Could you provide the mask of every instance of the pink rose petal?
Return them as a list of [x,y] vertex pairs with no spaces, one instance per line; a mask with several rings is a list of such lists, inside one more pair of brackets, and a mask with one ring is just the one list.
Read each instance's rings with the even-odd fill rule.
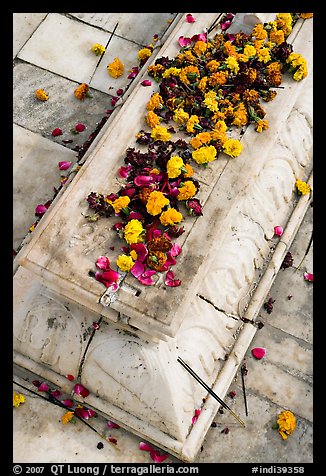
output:
[[110,260],[105,256],[101,256],[97,259],[96,264],[96,266],[100,269],[105,270],[105,271],[110,269]]
[[150,456],[153,461],[157,463],[161,463],[162,462],[169,456],[168,453],[160,454],[161,453],[157,450],[154,450],[150,451]]
[[145,451],[151,451],[155,449],[150,445],[144,442],[140,442],[139,445],[139,449]]
[[263,358],[264,357],[266,353],[266,350],[267,349],[258,347],[251,350],[252,354],[255,358],[259,360]]
[[96,272],[95,275],[95,279],[99,281],[107,287],[107,288],[112,287],[112,290],[115,291],[119,288],[117,283],[120,277],[119,273],[111,269],[107,270],[102,273]]
[[167,275],[166,273],[165,283],[167,286],[172,287],[176,287],[181,285],[181,280],[179,279],[174,279],[175,275],[176,274],[172,271],[168,271]]
[[49,386],[45,383],[41,383],[38,387],[38,390],[43,392],[47,392],[49,390]]
[[304,279],[310,282],[313,282],[313,274],[311,273],[306,273],[308,272],[304,273]]
[[192,37],[191,36],[191,41],[196,41],[194,42],[200,41],[207,42],[207,37],[206,33],[199,33],[201,34],[197,34]]
[[72,408],[74,406],[74,402],[70,399],[66,399],[61,402],[67,407]]
[[194,425],[196,423],[201,412],[201,408],[197,409],[195,409],[195,414],[192,418],[192,424]]
[[58,165],[60,170],[66,170],[70,168],[72,164],[72,162],[66,161],[62,161],[58,163]]
[[151,86],[152,84],[153,83],[149,80],[143,80],[141,83],[142,86]]
[[117,429],[121,427],[117,424],[109,420],[108,419],[107,426],[111,429],[117,428]]
[[196,21],[192,15],[191,14],[187,14],[186,17],[186,21],[189,23],[194,23]]
[[84,398],[88,396],[90,392],[81,384],[76,384],[74,387],[74,393],[75,393],[80,396],[84,397]]
[[178,40],[179,45],[182,47],[189,46],[187,45],[191,44],[191,38],[182,36],[180,36]]
[[45,205],[41,204],[39,204],[35,209],[35,215],[40,216],[41,216],[47,211],[47,207]]
[[120,96],[123,94],[123,88],[122,90],[121,88],[117,90],[116,93],[119,97]]
[[275,226],[274,229],[274,234],[278,236],[282,236],[283,232],[283,228],[280,226]]

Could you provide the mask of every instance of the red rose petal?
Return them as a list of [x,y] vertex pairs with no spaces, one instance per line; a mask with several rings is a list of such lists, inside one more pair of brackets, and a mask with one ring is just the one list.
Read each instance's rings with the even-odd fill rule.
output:
[[68,380],[73,381],[75,379],[73,375],[69,374],[67,374],[66,377]]
[[52,136],[54,137],[62,135],[63,133],[61,128],[57,128],[52,131]]
[[58,165],[60,170],[66,170],[70,168],[72,164],[72,162],[66,161],[62,161],[58,163]]
[[153,83],[149,80],[143,80],[141,83],[142,86],[151,86],[152,84]]
[[194,23],[196,21],[192,15],[191,14],[187,14],[186,17],[186,21],[189,23]]

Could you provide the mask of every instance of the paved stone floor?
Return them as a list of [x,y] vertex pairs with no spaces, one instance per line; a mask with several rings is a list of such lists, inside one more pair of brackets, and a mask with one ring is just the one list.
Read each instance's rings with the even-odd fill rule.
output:
[[[88,13],[16,13],[14,17],[14,86],[13,90],[14,150],[14,222],[13,249],[17,251],[36,219],[34,212],[36,206],[53,198],[53,188],[60,189],[62,176],[68,175],[58,169],[58,161],[79,161],[76,146],[82,146],[104,117],[109,118],[108,110],[113,109],[111,99],[119,87],[130,93],[132,82],[125,77],[121,81],[111,80],[105,70],[105,65],[117,55],[125,60],[126,70],[137,65],[137,51],[151,42],[154,34],[163,40],[179,14],[173,13],[110,14]],[[202,463],[312,463],[313,457],[313,284],[303,278],[304,271],[313,273],[313,244],[306,255],[313,229],[313,209],[311,205],[290,248],[294,260],[292,266],[279,271],[268,297],[274,301],[271,314],[262,308],[258,317],[263,325],[257,332],[246,354],[248,373],[245,379],[248,413],[245,430],[228,414],[217,414],[195,462]],[[26,402],[14,410],[13,426],[14,462],[99,462],[132,463],[151,462],[149,454],[139,449],[140,438],[121,428],[108,429],[105,418],[99,417],[90,421],[100,432],[117,440],[117,446],[105,444],[101,450],[97,446],[101,439],[98,434],[79,421],[74,425],[61,425],[62,409],[14,385],[14,389],[26,395]],[[288,440],[284,442],[273,426],[278,414],[285,409],[293,411],[297,419],[297,428]],[[239,374],[229,389],[236,392],[235,398],[227,397],[228,404],[240,415],[244,415],[244,399],[241,378]],[[118,25],[100,67],[96,68],[97,58],[88,50],[94,42],[106,44],[116,24]],[[86,104],[75,100],[73,91],[80,82],[90,83],[93,99]],[[34,98],[34,91],[42,87],[49,93],[49,100],[41,103]],[[261,360],[256,360],[251,353],[253,347],[266,347],[266,356]],[[77,122],[86,124],[86,130],[76,135],[70,132]],[[22,385],[28,375],[16,372],[13,379]],[[54,138],[51,133],[57,126],[63,129],[63,135]],[[171,455],[165,462],[178,462]],[[229,433],[221,433],[228,426]]]

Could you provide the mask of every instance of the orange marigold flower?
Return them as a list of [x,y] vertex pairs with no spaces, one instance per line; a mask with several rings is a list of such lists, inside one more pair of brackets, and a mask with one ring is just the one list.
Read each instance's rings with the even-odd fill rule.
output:
[[267,66],[267,72],[268,80],[271,84],[273,86],[278,86],[281,84],[282,80],[281,65],[277,62],[273,62]]
[[185,164],[184,167],[185,168],[187,172],[185,173],[183,173],[183,175],[185,178],[189,178],[193,176],[194,175],[194,171],[191,165],[189,164]]
[[88,94],[89,88],[88,84],[84,83],[83,83],[77,87],[74,92],[75,97],[80,100],[84,100],[85,98]]
[[199,40],[194,44],[193,48],[192,48],[195,53],[199,56],[206,52],[207,48],[207,43]]
[[221,71],[213,73],[212,74],[209,78],[209,84],[214,87],[214,86],[218,85],[222,85],[226,84],[228,77],[228,71]]
[[147,110],[149,111],[153,111],[156,109],[162,109],[164,104],[163,98],[158,94],[160,93],[154,93],[151,98],[146,107]]
[[161,213],[162,209],[167,205],[169,205],[170,201],[166,198],[162,192],[154,190],[150,193],[146,206],[147,212],[152,215],[155,216]]
[[147,257],[146,262],[149,267],[156,270],[160,270],[166,261],[167,257],[165,253],[161,251],[150,251]]
[[124,65],[118,57],[116,57],[112,63],[108,64],[107,69],[111,77],[116,78],[122,76],[124,72]]
[[185,84],[190,84],[190,83],[195,81],[200,77],[200,73],[198,68],[196,66],[190,65],[181,69],[180,76],[179,76],[181,81]]
[[62,424],[66,424],[71,421],[74,415],[74,411],[68,411],[61,417],[62,423]]
[[47,93],[42,89],[37,89],[39,90],[36,90],[35,94],[36,98],[42,101],[47,101],[49,97]]
[[154,128],[155,127],[160,123],[160,119],[158,115],[154,112],[153,111],[149,111],[146,117],[145,116],[146,122],[150,128]]
[[313,13],[300,13],[300,18],[305,19],[309,19],[313,17]]
[[184,182],[183,186],[179,188],[179,194],[177,195],[177,199],[180,200],[187,200],[195,195],[197,191],[197,189],[193,182],[191,181],[188,181]]
[[279,45],[285,41],[284,34],[283,30],[277,30],[275,31],[271,31],[270,34],[269,38],[271,42],[275,43],[278,45]]
[[296,419],[294,415],[291,411],[284,411],[279,414],[277,421],[278,426],[278,430],[282,438],[285,440],[292,434],[296,427]]

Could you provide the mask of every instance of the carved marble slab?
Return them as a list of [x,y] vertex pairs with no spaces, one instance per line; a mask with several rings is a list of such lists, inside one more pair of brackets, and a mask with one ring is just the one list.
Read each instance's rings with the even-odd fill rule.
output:
[[[107,307],[102,305],[103,285],[89,276],[88,272],[94,269],[98,255],[108,255],[109,247],[114,246],[117,250],[121,245],[111,229],[112,223],[108,221],[90,224],[83,217],[87,210],[85,197],[92,191],[104,192],[111,191],[117,186],[116,173],[126,148],[133,143],[135,133],[143,127],[145,105],[153,91],[149,88],[136,87],[122,109],[65,193],[41,220],[30,243],[24,247],[18,257],[19,263],[38,274],[48,287],[112,321],[117,321],[117,312],[126,316],[129,325],[156,337],[175,336],[187,314],[192,312],[191,304],[195,295],[202,296],[222,311],[239,315],[239,303],[245,296],[270,253],[270,242],[275,224],[285,226],[295,201],[294,186],[295,179],[304,177],[311,166],[311,111],[309,99],[312,91],[312,74],[299,83],[286,77],[282,84],[284,88],[266,108],[269,126],[263,138],[251,128],[247,129],[242,138],[243,152],[237,159],[220,158],[204,171],[196,170],[196,177],[203,185],[199,197],[204,203],[204,216],[186,223],[186,233],[179,238],[184,249],[174,269],[183,286],[167,289],[161,277],[153,287],[143,287],[129,274]],[[312,72],[312,38],[310,24],[298,21],[288,41],[307,59],[308,70]],[[172,56],[179,50],[175,40],[181,34],[186,35],[189,27],[182,22],[163,46],[161,55]],[[206,27],[213,19],[213,14],[199,14],[197,28]]]

